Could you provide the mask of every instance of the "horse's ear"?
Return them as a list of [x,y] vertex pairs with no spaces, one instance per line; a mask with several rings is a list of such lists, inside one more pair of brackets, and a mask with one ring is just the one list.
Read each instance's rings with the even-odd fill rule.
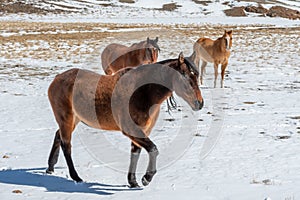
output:
[[184,57],[183,52],[180,52],[178,59],[180,64],[183,64],[184,62]]
[[231,30],[226,32],[230,35],[232,35],[232,32],[234,31]]
[[158,41],[158,37],[156,37],[155,42],[156,44]]
[[147,37],[147,38],[147,42],[149,45],[150,41],[149,37]]

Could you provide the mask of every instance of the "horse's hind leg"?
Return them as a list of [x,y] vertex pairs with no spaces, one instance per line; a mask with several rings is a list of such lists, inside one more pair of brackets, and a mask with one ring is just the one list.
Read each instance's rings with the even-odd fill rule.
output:
[[56,132],[52,148],[49,156],[48,163],[48,167],[46,171],[46,173],[49,173],[50,174],[54,172],[54,166],[57,162],[59,154],[60,144],[61,143],[60,134],[59,130],[56,131],[58,132]]
[[128,174],[128,182],[131,188],[132,187],[139,187],[138,183],[137,183],[135,174],[136,172],[137,163],[140,155],[141,149],[141,148],[137,146],[132,142],[131,145],[131,153],[130,164]]
[[214,63],[214,88],[216,88],[216,84],[218,75],[218,64],[216,63]]
[[201,67],[200,78],[200,84],[203,85],[203,79],[205,72],[205,68],[207,64],[207,62],[203,60],[202,61]]
[[61,147],[63,151],[67,164],[69,169],[69,173],[72,179],[77,182],[82,182],[82,180],[78,175],[76,171],[72,160],[71,153],[71,139],[72,131],[74,130],[75,126],[76,125],[72,123],[70,124],[65,124],[61,126],[60,125],[61,141]]

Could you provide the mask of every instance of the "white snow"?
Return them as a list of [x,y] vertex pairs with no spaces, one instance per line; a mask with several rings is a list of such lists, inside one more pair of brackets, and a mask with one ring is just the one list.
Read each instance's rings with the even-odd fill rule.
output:
[[[300,25],[300,20],[291,20],[279,18],[259,17],[255,14],[250,13],[248,17],[226,17],[223,10],[230,8],[230,5],[237,6],[258,5],[254,2],[236,1],[237,0],[228,1],[224,0],[212,1],[206,5],[196,3],[190,0],[187,1],[183,0],[157,0],[153,1],[143,0],[136,1],[136,3],[121,3],[117,0],[107,1],[103,1],[89,0],[91,1],[73,0],[58,1],[48,0],[40,0],[36,1],[28,1],[42,8],[46,8],[52,10],[56,8],[64,10],[74,11],[76,13],[64,14],[32,15],[21,14],[17,15],[13,14],[5,15],[0,16],[0,21],[14,21],[18,20],[33,21],[82,22],[124,23],[163,24],[188,24],[192,23],[201,24],[205,23],[214,24],[268,24],[284,26]],[[285,0],[277,1],[268,1],[262,5],[268,8],[275,5],[281,5],[298,10],[300,9],[299,2]],[[181,6],[172,12],[159,10],[163,5],[169,3],[175,3]],[[107,4],[111,2],[113,6],[102,6],[102,4]],[[227,1],[230,4],[228,5],[224,5]]]

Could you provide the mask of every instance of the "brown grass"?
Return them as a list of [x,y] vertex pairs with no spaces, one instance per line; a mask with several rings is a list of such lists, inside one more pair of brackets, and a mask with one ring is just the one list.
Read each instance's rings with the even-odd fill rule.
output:
[[[259,34],[269,36],[276,34],[286,35],[294,30],[298,33],[300,28],[283,29],[268,27],[268,29],[256,27],[256,30],[244,30],[242,26],[215,26],[207,25],[203,26],[195,25],[139,25],[117,24],[85,23],[58,23],[28,22],[0,22],[0,32],[14,33],[14,35],[6,37],[0,36],[0,45],[1,56],[7,59],[24,58],[30,58],[34,59],[70,61],[74,63],[84,62],[84,56],[88,57],[92,55],[99,57],[103,48],[110,42],[115,42],[115,38],[122,38],[123,41],[117,41],[123,43],[127,41],[129,44],[134,40],[142,40],[149,36],[153,38],[159,35],[159,44],[162,49],[168,49],[171,42],[175,48],[181,42],[187,46],[192,46],[192,41],[204,36],[208,36],[215,39],[221,35],[224,29],[230,30],[234,30],[234,37],[244,36],[245,35],[250,36],[255,33],[255,35]],[[129,28],[140,28],[152,30],[154,31],[131,31],[129,35],[125,30]],[[114,32],[100,31],[104,28],[110,30],[123,30],[123,32]],[[168,54],[172,57],[177,56],[179,50],[175,50]],[[181,36],[185,37],[183,41],[180,40]],[[174,40],[175,36],[180,36],[178,39]],[[20,34],[20,31],[24,32],[26,34]],[[191,38],[188,42],[186,38]],[[250,40],[248,45],[252,45]],[[245,28],[249,28],[248,24]]]
[[206,6],[210,3],[212,3],[212,1],[210,0],[191,0],[197,4],[200,4]]
[[135,3],[135,0],[119,0],[119,2],[124,3]]
[[175,10],[179,7],[180,7],[182,6],[175,4],[177,3],[167,3],[169,4],[164,4],[162,8],[159,10],[168,11],[174,11]]

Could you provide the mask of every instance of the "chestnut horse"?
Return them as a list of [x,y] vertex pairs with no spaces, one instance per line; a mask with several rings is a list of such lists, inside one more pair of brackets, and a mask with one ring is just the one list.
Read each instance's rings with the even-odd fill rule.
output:
[[202,61],[200,77],[200,83],[203,84],[203,77],[205,72],[205,68],[207,64],[207,62],[214,63],[214,75],[215,73],[214,82],[214,87],[216,87],[216,83],[218,74],[218,65],[221,64],[221,86],[223,89],[224,85],[224,80],[225,70],[228,64],[228,60],[230,55],[230,49],[232,45],[232,30],[230,31],[226,31],[225,29],[224,35],[216,40],[212,40],[208,38],[199,38],[195,43],[193,47],[194,52],[196,52],[196,57],[194,61],[198,69],[199,69],[199,64],[201,59]]
[[110,75],[119,70],[126,67],[134,67],[145,64],[149,64],[157,62],[159,47],[157,44],[158,40],[157,36],[156,39],[151,41],[148,37],[146,41],[142,41],[138,43],[135,43],[129,47],[119,44],[114,43],[107,46],[103,51],[101,55],[101,60],[103,69],[106,74]]
[[156,172],[156,159],[158,152],[156,146],[148,137],[157,120],[162,102],[171,96],[173,91],[187,102],[195,112],[203,107],[203,99],[198,84],[198,78],[199,74],[193,62],[186,58],[180,53],[178,59],[170,59],[154,64],[144,65],[134,68],[126,68],[118,71],[112,75],[101,75],[87,70],[73,69],[67,71],[61,74],[57,75],[49,87],[48,94],[54,115],[59,127],[56,133],[53,145],[49,156],[47,173],[54,173],[54,166],[57,162],[59,154],[59,147],[62,148],[69,170],[70,175],[72,179],[78,182],[82,181],[75,169],[71,156],[71,139],[72,133],[78,123],[82,122],[91,127],[106,130],[116,130],[120,131],[131,140],[131,156],[128,174],[128,180],[130,187],[139,187],[135,174],[138,160],[142,147],[149,153],[149,161],[147,170],[142,179],[143,185],[148,185]]

